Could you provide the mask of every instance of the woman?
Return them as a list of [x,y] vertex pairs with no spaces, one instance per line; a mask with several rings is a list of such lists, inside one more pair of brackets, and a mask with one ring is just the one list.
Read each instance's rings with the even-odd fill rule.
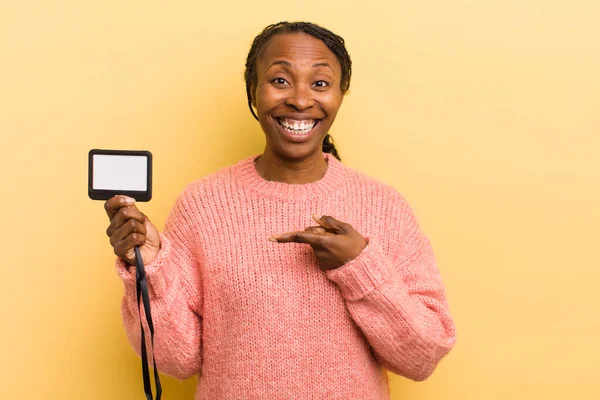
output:
[[104,204],[111,221],[107,233],[118,257],[117,269],[125,284],[122,314],[129,339],[139,355],[140,333],[135,287],[134,246],[139,245],[146,267],[156,332],[155,355],[159,371],[182,379],[200,374],[196,399],[389,399],[386,369],[414,380],[426,379],[455,342],[455,331],[429,241],[420,229],[409,205],[395,190],[342,165],[328,134],[350,83],[351,63],[342,38],[312,23],[282,23],[269,26],[255,39],[247,59],[245,76],[250,109],[267,137],[264,152],[189,185],[179,197],[167,221],[164,233],[159,233],[153,224],[136,208],[133,200],[119,195]]

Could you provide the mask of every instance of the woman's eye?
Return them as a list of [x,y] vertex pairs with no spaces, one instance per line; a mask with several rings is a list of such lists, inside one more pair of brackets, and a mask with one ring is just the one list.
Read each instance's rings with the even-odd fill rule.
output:
[[329,84],[329,83],[323,80],[319,80],[314,83],[315,86],[321,88],[327,87]]
[[287,84],[287,81],[283,78],[282,78],[278,77],[280,78],[275,78],[271,81],[274,83],[279,85],[283,85]]

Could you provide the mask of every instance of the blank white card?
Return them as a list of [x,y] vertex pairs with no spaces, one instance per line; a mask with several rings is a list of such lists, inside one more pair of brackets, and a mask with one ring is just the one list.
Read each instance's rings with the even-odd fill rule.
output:
[[148,158],[145,156],[121,155],[115,155],[93,154],[93,190],[100,190],[131,191],[147,191],[148,167]]

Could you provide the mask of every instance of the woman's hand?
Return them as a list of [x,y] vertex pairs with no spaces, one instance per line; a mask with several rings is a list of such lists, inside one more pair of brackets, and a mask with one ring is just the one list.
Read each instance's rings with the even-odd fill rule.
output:
[[337,220],[330,216],[324,216],[320,217],[313,215],[313,218],[320,226],[311,226],[302,231],[293,232],[275,235],[268,239],[273,242],[284,243],[294,242],[310,244],[320,265],[323,270],[329,270],[337,268],[352,260],[358,256],[367,245],[366,239],[349,224]]
[[106,201],[105,205],[105,209],[110,221],[110,224],[106,232],[114,249],[114,253],[130,264],[135,264],[135,255],[134,250],[135,246],[139,246],[144,264],[149,264],[156,256],[160,248],[160,239],[158,231],[145,215],[139,211],[135,205],[135,200],[126,196],[117,195]]

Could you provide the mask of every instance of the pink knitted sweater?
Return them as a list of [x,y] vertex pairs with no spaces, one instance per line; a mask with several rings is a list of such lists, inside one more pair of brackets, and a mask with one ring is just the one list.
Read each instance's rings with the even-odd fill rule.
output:
[[[324,154],[329,166],[323,179],[309,184],[295,185],[264,180],[254,168],[255,156],[189,185],[176,202],[161,236],[161,250],[154,261],[146,266],[155,328],[155,354],[159,371],[182,379],[199,374],[195,399],[345,399],[390,399],[387,376],[383,368],[413,380],[426,379],[455,343],[455,328],[448,310],[444,289],[428,239],[419,228],[413,212],[403,197],[391,188],[346,167],[331,156]],[[315,224],[311,217],[314,213],[328,215],[350,224],[367,239],[368,245],[358,257],[337,269],[326,272],[320,269],[310,246],[304,244],[271,242],[267,239],[274,234],[304,229]],[[138,355],[140,344],[139,320],[135,291],[135,271],[118,260],[117,269],[125,285],[122,313],[128,337]]]

